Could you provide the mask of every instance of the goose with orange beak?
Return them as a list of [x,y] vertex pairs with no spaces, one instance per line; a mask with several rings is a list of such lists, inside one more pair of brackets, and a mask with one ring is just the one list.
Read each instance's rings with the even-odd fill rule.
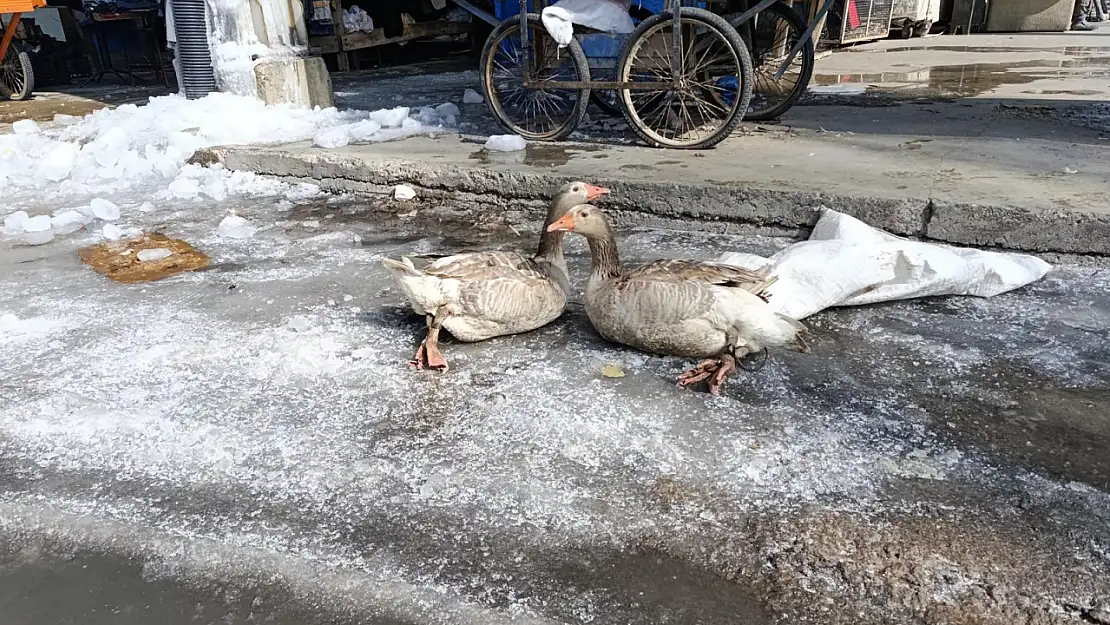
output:
[[678,384],[684,387],[707,380],[710,393],[719,394],[726,379],[737,369],[738,361],[748,355],[779,347],[808,352],[805,326],[798,321],[775,312],[766,302],[766,290],[777,279],[764,272],[758,272],[719,263],[676,259],[654,261],[627,271],[622,270],[614,234],[604,213],[594,206],[583,204],[572,208],[548,226],[549,232],[572,232],[586,237],[592,256],[592,267],[585,294],[585,310],[592,324],[605,339],[651,353],[705,359],[678,377]]
[[383,263],[405,293],[413,310],[425,317],[427,332],[410,364],[415,367],[446,371],[449,366],[438,345],[439,331],[444,328],[460,341],[471,342],[534,330],[558,318],[565,308],[569,284],[563,252],[564,233],[547,227],[576,205],[595,200],[609,193],[607,189],[576,180],[561,187],[550,204],[536,253],[530,257],[514,252],[495,251],[457,254],[439,259],[419,270],[408,257],[399,260],[383,259]]

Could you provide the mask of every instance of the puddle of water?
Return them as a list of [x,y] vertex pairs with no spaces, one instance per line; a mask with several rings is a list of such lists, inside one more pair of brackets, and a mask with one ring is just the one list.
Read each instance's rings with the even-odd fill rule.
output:
[[1029,53],[1052,52],[1072,56],[1093,53],[1110,53],[1110,47],[1090,46],[1069,46],[1051,49],[1026,47],[994,47],[965,45],[967,46],[957,46],[899,47],[877,50],[865,50],[869,52],[891,53],[898,52],[942,51],[988,53],[1002,53],[1006,52]]
[[[1110,77],[1110,56],[1089,56],[1054,61],[1040,60],[999,63],[984,63],[930,67],[908,72],[891,72],[840,74],[814,74],[810,91],[819,94],[858,94],[873,89],[875,85],[904,85],[964,97],[974,96],[989,92],[1003,85],[1021,85],[1048,78],[1075,77]],[[1106,91],[1096,91],[1085,95],[1094,95]],[[1061,94],[1080,95],[1072,92],[1061,92]]]
[[[583,154],[597,152],[605,148],[601,146],[581,145],[568,146],[545,144],[529,143],[523,152],[492,153],[484,149],[480,149],[470,154],[468,158],[477,161],[482,164],[488,164],[502,162],[520,163],[536,167],[549,167],[567,164],[573,158]],[[592,158],[601,158],[608,155],[595,154]]]

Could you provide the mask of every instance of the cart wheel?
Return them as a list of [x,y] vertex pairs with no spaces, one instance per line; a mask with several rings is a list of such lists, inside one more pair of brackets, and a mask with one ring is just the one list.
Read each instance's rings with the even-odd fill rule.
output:
[[672,83],[671,58],[675,20],[671,12],[657,14],[641,23],[625,43],[618,64],[618,80],[622,82],[661,82],[659,89],[619,90],[620,101],[629,124],[643,140],[656,147],[692,148],[709,148],[729,136],[742,119],[751,99],[753,71],[749,52],[735,29],[719,16],[708,11],[695,8],[681,8],[681,48],[683,52],[678,76],[673,76],[674,89],[665,83]]
[[755,121],[763,121],[777,118],[793,107],[808,87],[815,64],[815,54],[812,37],[806,42],[779,79],[775,75],[782,63],[807,29],[806,21],[792,8],[784,2],[776,2],[757,14],[752,21],[752,39],[750,47],[754,69],[753,98],[743,119]]
[[29,97],[34,87],[34,73],[30,57],[26,52],[18,50],[13,43],[4,58],[0,63],[0,97],[5,97],[12,100],[22,100]]
[[[589,99],[590,89],[532,87],[526,90],[523,85],[524,52],[519,18],[503,22],[493,30],[484,47],[481,60],[483,78],[481,86],[491,112],[503,126],[529,140],[557,140],[565,138],[574,131],[584,118]],[[529,28],[532,47],[531,72],[533,81],[590,81],[590,75],[587,59],[578,41],[573,39],[565,49],[559,50],[556,43],[543,27],[538,14],[528,14]]]

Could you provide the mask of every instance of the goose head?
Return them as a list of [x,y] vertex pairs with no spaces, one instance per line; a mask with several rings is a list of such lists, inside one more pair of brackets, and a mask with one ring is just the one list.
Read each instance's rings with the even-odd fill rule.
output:
[[560,215],[576,205],[590,202],[610,193],[609,189],[580,181],[572,181],[562,186],[556,195],[554,205],[561,209],[556,212]]
[[584,203],[575,206],[549,225],[547,229],[550,232],[573,232],[588,237],[599,237],[607,235],[610,231],[609,225],[602,211],[594,206]]

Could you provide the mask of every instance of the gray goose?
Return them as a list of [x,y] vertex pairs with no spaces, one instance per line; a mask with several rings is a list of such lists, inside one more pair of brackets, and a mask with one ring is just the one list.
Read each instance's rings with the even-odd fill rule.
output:
[[657,260],[628,271],[621,270],[615,236],[603,212],[594,206],[584,204],[572,208],[548,227],[550,232],[573,232],[586,237],[592,254],[592,269],[585,292],[585,309],[592,324],[603,338],[651,353],[706,359],[678,377],[678,384],[685,387],[708,379],[710,392],[718,396],[725,381],[737,368],[739,358],[771,348],[782,347],[808,353],[805,326],[796,320],[772,311],[766,300],[766,290],[776,279],[766,274],[724,264],[691,260]]
[[447,371],[449,365],[438,348],[439,331],[444,328],[460,341],[473,342],[537,329],[558,318],[565,308],[568,283],[566,264],[563,255],[563,232],[548,231],[547,226],[575,205],[591,201],[608,193],[607,189],[577,181],[563,185],[550,204],[536,253],[530,257],[514,252],[493,251],[456,254],[439,259],[418,270],[406,256],[400,260],[383,259],[383,263],[405,293],[414,312],[426,316],[427,332],[410,364],[416,367]]

